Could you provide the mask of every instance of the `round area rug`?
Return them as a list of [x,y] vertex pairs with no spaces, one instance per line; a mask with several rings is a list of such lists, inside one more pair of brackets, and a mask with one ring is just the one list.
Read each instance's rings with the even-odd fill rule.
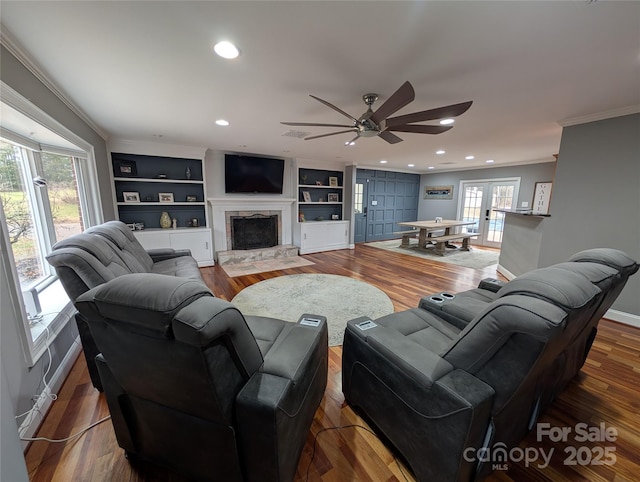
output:
[[233,298],[232,303],[245,315],[265,316],[295,322],[305,313],[322,315],[327,318],[329,341],[329,346],[342,345],[346,321],[362,316],[366,316],[375,319],[394,312],[393,303],[384,292],[370,284],[344,276],[323,274],[298,274],[278,277],[260,282],[245,288]]

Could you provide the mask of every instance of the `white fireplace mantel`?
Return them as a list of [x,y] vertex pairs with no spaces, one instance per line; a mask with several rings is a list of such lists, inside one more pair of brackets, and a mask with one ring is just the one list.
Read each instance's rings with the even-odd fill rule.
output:
[[226,251],[232,248],[227,245],[226,220],[226,212],[231,211],[281,211],[281,226],[282,232],[278,235],[284,245],[292,244],[293,230],[293,215],[292,208],[296,201],[296,198],[276,198],[265,196],[257,196],[255,197],[240,197],[208,198],[207,201],[211,207],[212,226],[215,251]]

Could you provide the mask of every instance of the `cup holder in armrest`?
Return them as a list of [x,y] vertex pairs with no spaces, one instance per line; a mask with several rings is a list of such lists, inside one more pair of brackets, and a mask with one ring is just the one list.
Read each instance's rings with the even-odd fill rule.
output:
[[446,299],[450,300],[455,298],[455,296],[456,295],[444,292],[439,295],[439,296],[445,299]]
[[431,296],[430,298],[429,296],[429,300],[434,302],[437,303],[443,303],[445,299],[439,296]]

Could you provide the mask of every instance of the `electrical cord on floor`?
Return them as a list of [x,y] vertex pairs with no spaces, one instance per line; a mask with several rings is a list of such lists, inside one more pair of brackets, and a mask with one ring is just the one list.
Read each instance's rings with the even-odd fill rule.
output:
[[[324,432],[334,430],[339,430],[349,428],[360,428],[370,433],[375,437],[378,438],[376,434],[372,430],[365,426],[360,424],[349,424],[347,425],[328,427],[321,429],[315,434],[314,439],[312,452],[311,457],[309,463],[307,467],[305,480],[308,482],[309,478],[309,471],[315,456],[317,441],[319,435]],[[406,482],[408,482],[408,479],[397,457],[392,454],[397,465]]]
[[80,431],[75,434],[70,436],[63,439],[52,439],[44,437],[32,437],[34,438],[26,437],[21,437],[20,440],[25,441],[45,441],[55,443],[67,442],[68,441],[76,438],[82,435],[89,430],[94,427],[102,423],[111,418],[111,416],[109,415],[97,421]]
[[[47,397],[54,402],[57,398],[57,395],[52,390],[46,379],[52,364],[52,357],[49,340],[50,336],[50,330],[48,325],[44,325],[45,335],[45,345],[49,361],[46,369],[42,377],[42,383],[44,387],[43,391],[39,394],[34,395],[32,399],[34,403],[33,407],[27,411],[21,414],[15,416],[15,420],[29,415],[33,413],[34,411],[42,415],[37,405],[41,397]],[[38,315],[35,317],[30,319],[30,324],[34,325],[42,322],[43,318],[51,314],[58,314],[56,313],[47,313]]]

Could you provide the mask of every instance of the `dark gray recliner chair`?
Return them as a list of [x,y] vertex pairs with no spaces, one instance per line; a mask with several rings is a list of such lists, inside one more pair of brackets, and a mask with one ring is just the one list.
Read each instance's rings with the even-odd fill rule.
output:
[[418,308],[392,314],[373,321],[360,319],[350,321],[345,332],[343,355],[343,389],[346,400],[389,440],[406,460],[419,481],[462,481],[484,477],[491,469],[490,464],[479,463],[473,455],[480,449],[500,443],[508,449],[517,445],[533,426],[541,409],[558,392],[559,376],[554,372],[556,360],[590,321],[606,294],[582,275],[561,269],[545,268],[521,277],[492,302],[483,304],[476,316],[462,329],[433,312]]
[[[608,295],[604,298],[601,306],[599,319],[603,316],[623,289],[629,277],[639,270],[639,264],[622,251],[611,248],[592,248],[575,254],[565,263],[560,263],[552,266],[580,273],[585,276],[593,283],[602,288],[606,288]],[[503,293],[502,289],[508,282],[491,278],[487,278],[482,280],[477,288],[458,293],[441,292],[431,295],[427,295],[422,298],[419,307],[434,312],[459,328],[463,328],[481,310],[489,303],[500,297]],[[607,284],[614,283],[610,290]],[[600,268],[589,264],[596,263]],[[611,278],[614,271],[617,276]],[[574,263],[585,263],[580,265]]]
[[[589,322],[577,332],[562,354],[557,357],[555,371],[559,378],[555,386],[558,393],[579,372],[586,360],[597,332],[597,325],[626,285],[629,277],[638,271],[639,264],[622,251],[611,248],[592,248],[575,254],[566,262],[555,264],[552,268],[565,270],[584,276],[604,293]],[[519,282],[518,277],[510,282],[504,282],[493,279],[482,280],[478,288],[455,294],[445,292],[423,297],[420,302],[420,307],[435,313],[461,329],[480,311],[489,303],[508,293],[512,293]],[[540,408],[544,408],[556,396],[552,395]],[[530,278],[532,272],[523,275]]]
[[100,351],[97,362],[118,443],[130,456],[168,467],[194,480],[255,481],[292,481],[316,410],[323,396],[327,380],[327,330],[325,317],[304,314],[305,321],[296,324],[270,318],[244,317],[232,304],[214,297],[202,283],[185,279],[154,274],[129,274],[118,277],[79,296],[75,304],[87,321]]
[[[133,273],[156,273],[183,277],[196,280],[202,280],[197,263],[188,250],[175,250],[171,248],[164,248],[145,251],[125,224],[119,221],[110,221],[88,229],[84,232],[70,237],[55,244],[46,260],[53,266],[69,298],[74,302],[78,296],[92,288],[123,275]],[[100,379],[94,359],[99,353],[86,322],[78,312],[75,317],[85,357],[92,382],[95,387],[102,391]]]

